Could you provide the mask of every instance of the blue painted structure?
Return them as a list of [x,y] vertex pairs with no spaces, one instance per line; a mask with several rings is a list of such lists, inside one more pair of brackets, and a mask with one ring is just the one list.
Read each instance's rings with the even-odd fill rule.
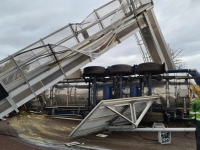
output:
[[130,87],[130,97],[138,97],[139,95],[139,89],[137,85],[134,85]]
[[107,85],[103,87],[103,100],[112,99],[112,90],[111,86]]
[[[192,77],[200,77],[200,73],[197,71],[195,72],[190,72],[190,74]],[[196,78],[197,79],[194,78],[194,79],[196,83],[196,84],[200,86],[200,79]]]
[[[200,77],[200,73],[198,71],[189,69],[181,69],[179,70],[168,70],[167,73],[188,73],[193,77]],[[196,83],[196,84],[200,86],[200,79],[196,78],[194,78],[194,79]]]
[[187,73],[191,71],[188,69],[181,69],[179,70],[171,70],[165,71],[168,73]]

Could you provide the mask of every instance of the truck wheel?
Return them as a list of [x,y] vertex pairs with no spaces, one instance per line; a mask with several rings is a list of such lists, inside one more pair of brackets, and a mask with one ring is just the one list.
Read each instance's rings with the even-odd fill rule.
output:
[[91,76],[95,75],[100,76],[104,76],[105,74],[105,70],[107,70],[103,67],[99,66],[90,66],[85,68],[84,67],[84,71],[83,76]]
[[138,65],[138,73],[140,74],[144,74],[148,72],[154,74],[160,74],[165,73],[165,64],[162,64],[153,62],[149,62],[147,63],[142,63]]
[[133,70],[132,66],[123,64],[118,64],[120,65],[114,65],[109,68],[110,75],[122,74],[125,75],[132,75],[133,74]]

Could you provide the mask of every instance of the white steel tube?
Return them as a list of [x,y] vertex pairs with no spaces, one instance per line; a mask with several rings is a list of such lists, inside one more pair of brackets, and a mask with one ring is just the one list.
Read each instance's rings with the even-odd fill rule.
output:
[[163,131],[166,132],[164,131],[169,132],[195,132],[196,130],[196,128],[134,128],[136,129],[132,129],[132,131],[136,131],[149,132],[154,132]]

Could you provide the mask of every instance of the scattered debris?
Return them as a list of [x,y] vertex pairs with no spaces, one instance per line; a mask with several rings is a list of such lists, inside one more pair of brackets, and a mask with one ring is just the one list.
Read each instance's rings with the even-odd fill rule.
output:
[[107,150],[109,149],[105,149],[98,147],[94,147],[81,145],[77,145],[77,147],[91,150]]
[[6,121],[6,118],[0,118],[0,120]]
[[29,110],[28,112],[32,114],[42,114],[40,115],[44,114],[40,111],[38,112],[39,111],[35,111]]
[[80,143],[76,142],[73,142],[69,143],[65,143],[66,146],[70,147],[78,145],[80,145]]
[[52,117],[50,118],[59,119],[69,120],[82,121],[83,119],[70,118],[60,117]]
[[104,138],[108,136],[109,135],[101,134],[97,134],[96,136]]

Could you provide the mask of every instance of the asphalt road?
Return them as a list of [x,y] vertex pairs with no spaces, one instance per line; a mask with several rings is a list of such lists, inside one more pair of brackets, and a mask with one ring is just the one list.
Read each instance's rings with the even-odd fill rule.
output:
[[[39,115],[23,113],[23,114],[10,118],[5,121],[0,121],[0,136],[1,150],[31,150],[54,149],[103,149],[126,150],[175,150],[196,150],[194,133],[172,133],[171,144],[163,145],[157,142],[158,136],[158,132],[139,132],[141,133],[133,132],[118,132],[106,133],[108,136],[104,138],[98,137],[96,135],[104,132],[100,132],[84,136],[73,138],[69,138],[68,136],[73,130],[81,121],[76,121],[46,118],[44,115]],[[82,146],[85,146],[85,148],[75,146],[71,148],[65,146],[65,143],[73,142],[75,141],[81,143]],[[174,127],[182,127],[186,126],[184,122],[173,122],[168,124],[169,126]]]

